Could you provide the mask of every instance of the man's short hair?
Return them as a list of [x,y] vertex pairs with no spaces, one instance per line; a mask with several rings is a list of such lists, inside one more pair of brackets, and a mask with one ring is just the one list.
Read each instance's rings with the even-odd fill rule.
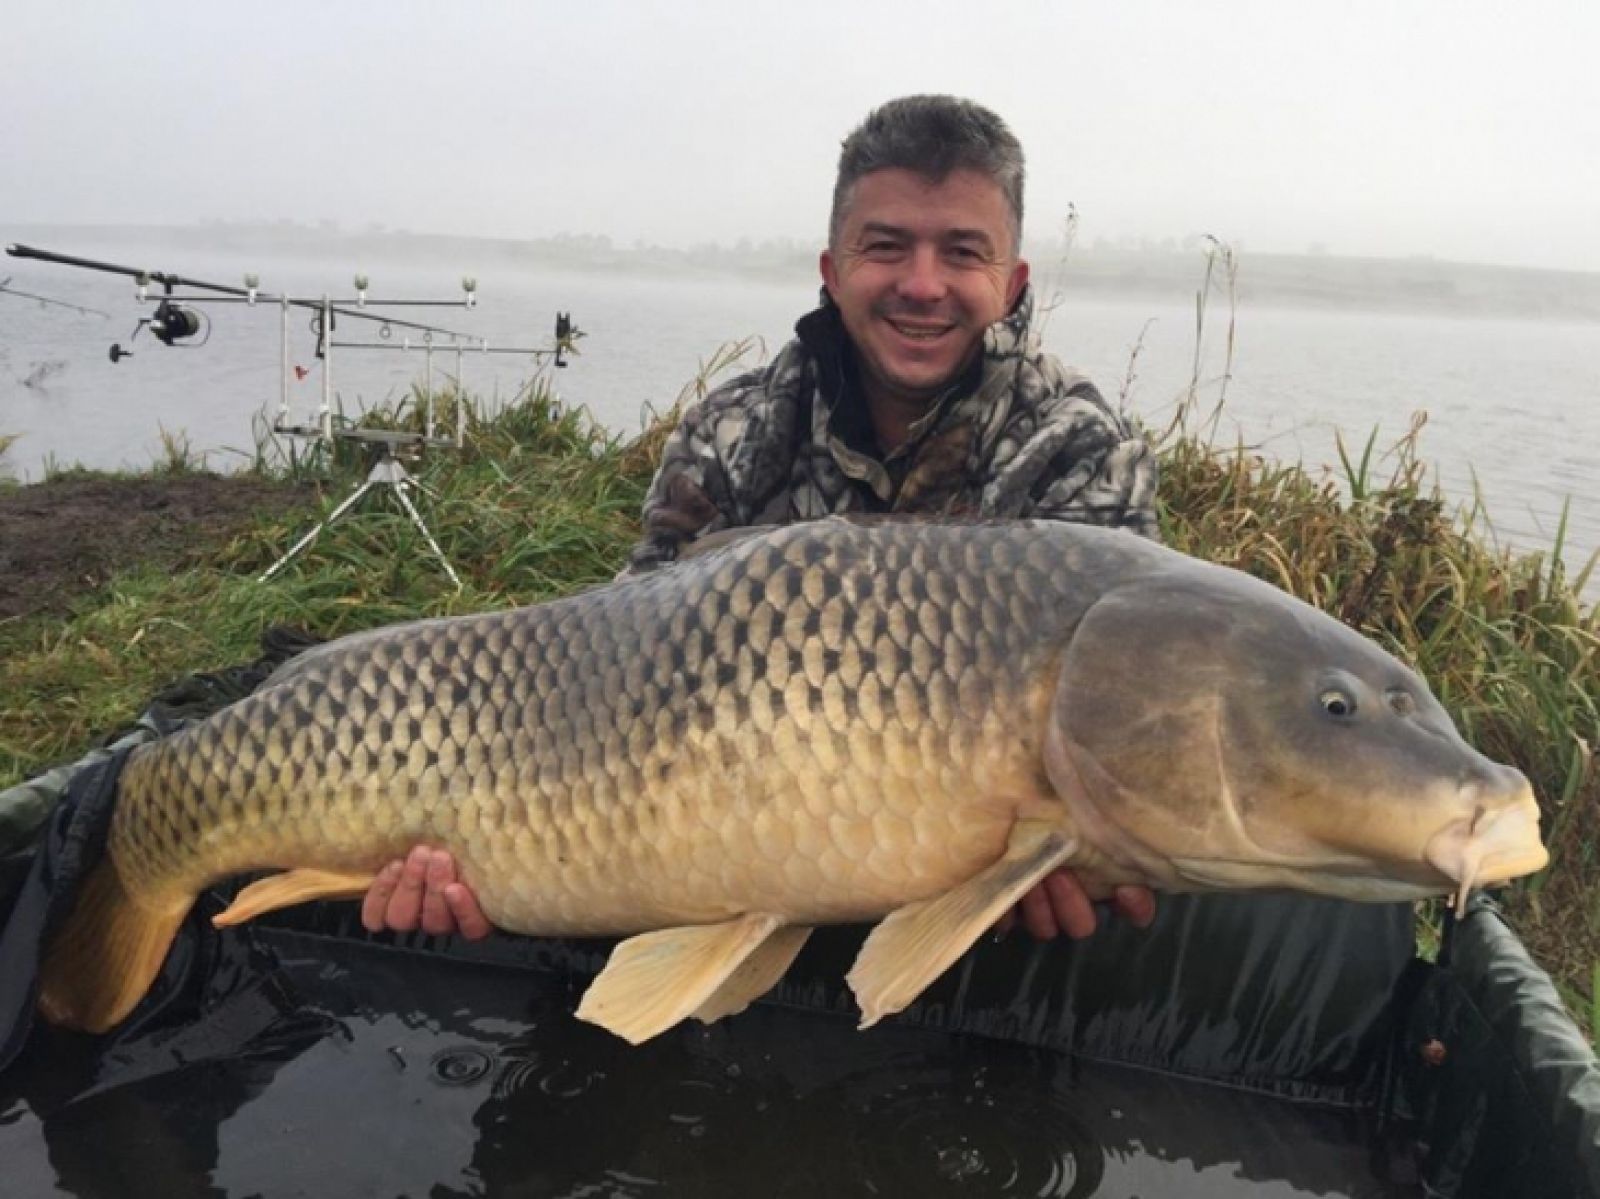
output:
[[993,180],[1007,200],[1012,222],[1013,252],[1020,252],[1023,211],[1024,157],[1019,141],[999,116],[974,102],[946,95],[916,95],[893,100],[874,110],[843,142],[834,192],[829,231],[830,246],[837,243],[856,182],[870,172],[885,169],[907,169],[937,183],[956,170],[973,171]]

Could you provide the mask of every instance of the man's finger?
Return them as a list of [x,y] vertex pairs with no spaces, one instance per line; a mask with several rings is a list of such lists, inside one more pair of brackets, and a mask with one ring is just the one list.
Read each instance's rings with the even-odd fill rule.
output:
[[412,931],[417,928],[422,907],[427,869],[431,854],[427,846],[417,846],[408,854],[385,912],[385,927],[398,931]]
[[454,882],[444,888],[443,895],[456,924],[459,935],[468,940],[479,940],[488,936],[491,926],[471,890],[460,882]]
[[1113,898],[1113,904],[1117,912],[1137,928],[1148,928],[1154,919],[1156,910],[1156,901],[1152,890],[1141,886],[1123,885],[1116,888]]
[[361,910],[362,925],[368,932],[379,932],[385,929],[385,913],[401,873],[403,863],[397,859],[384,866],[375,878],[363,899]]
[[1096,930],[1098,922],[1089,897],[1075,875],[1066,871],[1056,870],[1045,877],[1042,886],[1048,897],[1055,925],[1073,939],[1080,940],[1091,936]]
[[430,855],[426,873],[421,915],[421,927],[424,932],[433,935],[444,935],[455,931],[456,922],[445,897],[445,889],[456,882],[456,870],[452,857],[447,851],[436,850]]
[[1054,917],[1050,901],[1042,885],[1034,887],[1025,893],[1018,905],[1024,926],[1033,938],[1040,941],[1050,940],[1059,933]]

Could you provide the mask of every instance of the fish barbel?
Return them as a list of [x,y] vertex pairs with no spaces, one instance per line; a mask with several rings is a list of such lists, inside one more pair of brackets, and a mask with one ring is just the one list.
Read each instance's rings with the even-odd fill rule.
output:
[[135,751],[124,769],[106,850],[44,966],[40,1008],[54,1021],[99,1032],[122,1020],[144,993],[199,891],[233,874],[282,870],[244,889],[219,924],[309,899],[360,895],[381,865],[419,842],[449,849],[494,924],[529,935],[626,935],[577,1012],[636,1043],[691,1015],[710,1020],[740,1010],[779,979],[815,924],[879,920],[849,976],[867,1024],[904,1007],[1049,870],[1070,864],[1097,890],[1132,882],[1169,890],[1284,888],[1377,901],[1440,894],[1534,872],[1547,862],[1528,780],[1469,748],[1418,675],[1350,629],[1262,582],[1114,531],[1050,522],[959,523],[832,519],[754,533],[661,571],[519,610],[393,626],[332,642],[288,663],[256,692],[202,723]]

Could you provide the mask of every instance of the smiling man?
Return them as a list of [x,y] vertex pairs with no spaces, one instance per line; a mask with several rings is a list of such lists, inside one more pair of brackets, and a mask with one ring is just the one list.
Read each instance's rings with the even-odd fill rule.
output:
[[769,366],[731,381],[689,410],[669,440],[645,506],[646,535],[632,557],[635,570],[668,562],[689,541],[723,528],[808,519],[839,512],[895,512],[1055,518],[1116,526],[1154,537],[1155,471],[1150,451],[1086,379],[1041,350],[1033,333],[1029,267],[1020,255],[1023,179],[1022,148],[1000,118],[974,103],[945,96],[916,96],[890,102],[874,112],[844,141],[826,247],[820,260],[825,296]]
[[1005,199],[992,179],[961,168],[936,181],[908,169],[890,168],[872,172],[854,183],[829,248],[821,254],[822,277],[848,337],[864,403],[881,447],[899,447],[907,442],[915,425],[974,360],[986,329],[1012,310],[1027,284],[1028,264],[1017,256],[1017,233]]
[[[795,336],[767,367],[732,380],[686,411],[666,445],[644,507],[645,536],[631,557],[631,572],[671,562],[688,543],[724,529],[858,512],[1051,518],[1120,527],[1153,538],[1156,474],[1151,452],[1089,381],[1042,351],[1032,330],[1028,264],[1021,257],[1024,161],[1017,139],[995,114],[971,102],[946,96],[913,96],[877,108],[843,143],[826,246],[820,257],[823,304],[799,320]],[[367,927],[486,934],[487,925],[445,853],[420,848],[379,876],[362,907]],[[1053,874],[1020,904],[1021,921],[1036,937],[1088,936],[1097,924],[1088,899],[1072,874]],[[1138,925],[1152,918],[1153,898],[1144,888],[1122,888],[1115,905]]]

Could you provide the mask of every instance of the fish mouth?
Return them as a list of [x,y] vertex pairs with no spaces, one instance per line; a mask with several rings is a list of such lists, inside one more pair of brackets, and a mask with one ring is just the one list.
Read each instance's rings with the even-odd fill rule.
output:
[[1513,805],[1492,810],[1479,805],[1471,816],[1452,821],[1430,838],[1423,853],[1428,864],[1456,884],[1455,898],[1457,911],[1462,910],[1469,892],[1476,886],[1506,882],[1541,870],[1548,864],[1549,854],[1540,837],[1538,804],[1530,797]]

